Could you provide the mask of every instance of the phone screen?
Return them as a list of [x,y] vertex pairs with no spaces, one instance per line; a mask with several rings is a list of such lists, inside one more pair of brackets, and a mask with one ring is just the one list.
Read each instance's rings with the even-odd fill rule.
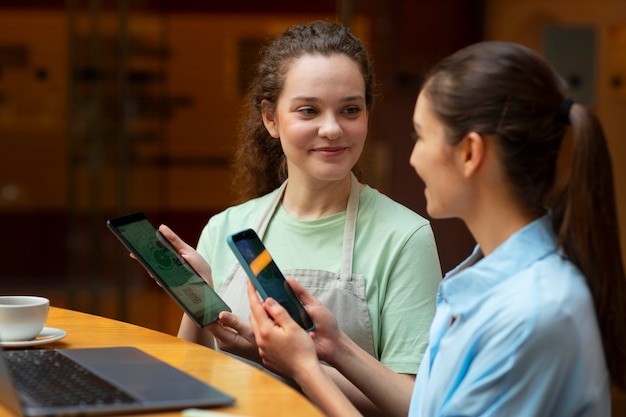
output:
[[272,297],[285,308],[296,322],[307,331],[314,330],[314,323],[298,297],[297,297],[260,239],[254,230],[247,229],[229,236],[227,242],[242,265],[263,299]]
[[220,311],[231,311],[227,305],[203,279],[173,249],[167,240],[160,234],[143,213],[135,213],[107,221],[107,225],[110,229],[143,266],[198,325],[202,327],[218,319]]

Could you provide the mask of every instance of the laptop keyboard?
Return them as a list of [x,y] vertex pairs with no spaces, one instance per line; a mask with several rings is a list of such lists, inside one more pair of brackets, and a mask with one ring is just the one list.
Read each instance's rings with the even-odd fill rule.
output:
[[107,382],[90,372],[80,365],[56,351],[45,350],[11,350],[2,352],[6,359],[18,389],[23,394],[43,406],[92,405],[136,402],[134,399]]

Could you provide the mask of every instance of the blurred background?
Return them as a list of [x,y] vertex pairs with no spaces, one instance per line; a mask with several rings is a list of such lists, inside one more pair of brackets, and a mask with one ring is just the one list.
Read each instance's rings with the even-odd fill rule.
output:
[[[292,24],[319,19],[343,20],[366,43],[374,59],[382,97],[372,113],[367,149],[363,159],[366,182],[425,216],[422,185],[407,161],[412,145],[409,136],[413,107],[424,71],[442,57],[473,42],[490,39],[520,42],[545,55],[571,84],[573,98],[593,107],[604,124],[613,157],[622,234],[626,237],[626,47],[626,2],[619,0],[387,0],[248,1],[224,2],[193,0],[1,0],[0,7],[0,225],[1,239],[0,294],[26,293],[48,296],[53,304],[115,318],[175,334],[182,312],[128,255],[104,224],[107,218],[144,210],[155,224],[167,223],[193,246],[208,218],[231,204],[234,194],[230,187],[231,159],[242,100],[260,46]],[[444,273],[467,256],[474,244],[466,229],[457,220],[433,221]]]

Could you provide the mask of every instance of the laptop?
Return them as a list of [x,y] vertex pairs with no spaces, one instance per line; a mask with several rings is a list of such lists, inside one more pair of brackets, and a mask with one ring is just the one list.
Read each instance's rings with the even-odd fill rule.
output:
[[[17,416],[101,415],[106,414],[135,413],[233,405],[234,398],[134,347],[99,347],[93,348],[11,350],[0,349],[0,401]],[[90,388],[88,395],[97,398],[96,403],[83,403],[75,398],[84,387],[90,385],[93,380],[98,387]],[[29,375],[37,381],[34,388],[28,388],[20,381],[24,374]],[[48,393],[43,379],[51,379],[53,387],[64,392]],[[68,362],[72,370],[63,372],[60,365]],[[34,363],[34,370],[28,370]],[[36,396],[45,397],[38,400]],[[111,392],[104,391],[112,388]]]

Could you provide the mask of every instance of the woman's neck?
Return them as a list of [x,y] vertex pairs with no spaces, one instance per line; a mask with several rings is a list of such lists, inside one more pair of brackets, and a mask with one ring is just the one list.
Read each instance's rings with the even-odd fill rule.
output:
[[[492,207],[477,210],[477,215],[465,220],[466,224],[486,257],[492,252],[512,235],[539,217],[538,213],[531,213],[517,205],[491,201]],[[497,204],[497,208],[492,206]]]
[[329,182],[311,182],[299,181],[290,177],[282,200],[282,204],[287,213],[296,218],[302,220],[314,220],[325,217],[345,211],[346,209],[351,187],[351,176],[349,175],[342,180]]

